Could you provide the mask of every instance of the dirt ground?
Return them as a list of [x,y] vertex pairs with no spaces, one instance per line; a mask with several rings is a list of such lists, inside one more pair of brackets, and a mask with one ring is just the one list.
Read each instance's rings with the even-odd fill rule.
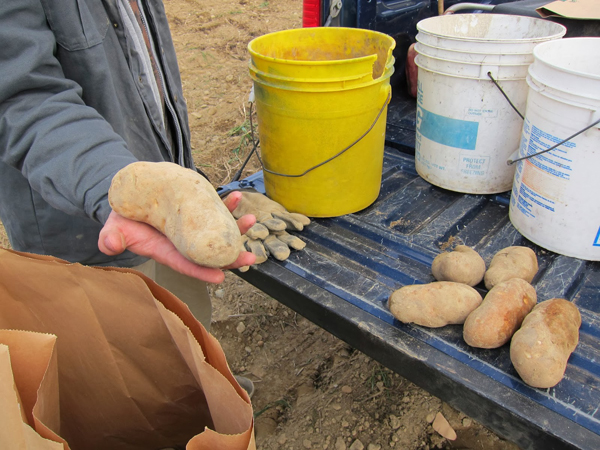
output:
[[[228,273],[224,284],[210,287],[214,308],[212,331],[223,346],[232,370],[253,380],[256,386],[253,402],[256,419],[256,436],[258,449],[308,449],[357,450],[400,449],[404,450],[453,449],[513,450],[518,448],[503,440],[473,420],[362,354],[251,286],[232,273]],[[186,98],[188,103],[195,161],[208,175],[215,187],[229,182],[250,150],[250,123],[248,97],[251,87],[247,63],[248,59],[247,44],[253,38],[266,33],[301,26],[302,1],[298,0],[164,0],[178,54]],[[459,436],[452,442],[433,430],[432,422],[437,413],[442,413]],[[253,157],[242,176],[246,176],[260,169]],[[0,223],[0,245],[9,246]]]

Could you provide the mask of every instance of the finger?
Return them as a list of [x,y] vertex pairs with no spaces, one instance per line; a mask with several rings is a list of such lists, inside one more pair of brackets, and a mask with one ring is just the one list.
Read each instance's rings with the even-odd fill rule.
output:
[[297,231],[303,231],[304,225],[302,221],[296,219],[292,214],[285,212],[272,212],[272,214],[275,218],[279,219],[285,223],[287,229],[291,229]]
[[287,233],[288,232],[284,232],[275,236],[289,247],[295,250],[301,250],[306,247],[306,243],[297,237]]
[[302,214],[296,213],[289,213],[292,218],[300,223],[305,226],[310,225],[311,221],[310,218]]
[[244,250],[240,254],[237,259],[234,263],[224,268],[225,269],[236,269],[241,267],[248,266],[252,265],[256,263],[256,255],[250,252]]
[[98,247],[101,252],[105,254],[110,256],[114,256],[123,253],[126,249],[126,244],[124,235],[117,230],[119,229],[109,228],[110,229],[103,228],[100,233],[98,243]]
[[245,244],[246,248],[253,254],[255,255],[255,260],[254,264],[260,264],[264,262],[268,259],[268,254],[265,248],[260,240],[248,239]]
[[253,215],[249,214],[241,217],[237,220],[238,227],[242,235],[247,233],[249,229],[250,229],[254,226],[256,222],[256,218]]
[[269,234],[269,230],[267,227],[260,223],[256,223],[245,233],[248,238],[255,239],[265,239]]
[[242,193],[238,191],[231,192],[228,196],[223,199],[223,202],[230,212],[233,212],[238,206],[242,197]]
[[288,258],[290,254],[290,250],[288,246],[273,235],[269,235],[264,241],[264,245],[272,256],[276,259],[282,261]]
[[265,226],[271,231],[283,231],[285,230],[287,226],[285,222],[279,219],[273,218],[271,217],[266,219],[260,220],[259,218],[259,222]]

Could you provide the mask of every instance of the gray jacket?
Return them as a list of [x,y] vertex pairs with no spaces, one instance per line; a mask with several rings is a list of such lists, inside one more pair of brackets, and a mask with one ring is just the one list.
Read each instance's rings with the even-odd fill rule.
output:
[[172,122],[182,131],[176,148],[172,148],[161,118],[162,110],[152,99],[152,92],[121,20],[116,0],[1,0],[0,5],[0,217],[7,231],[12,246],[18,250],[49,255],[84,264],[131,266],[141,263],[146,259],[127,252],[116,257],[109,257],[99,252],[97,245],[99,231],[110,213],[107,193],[113,174],[135,160],[157,161],[169,160],[193,168],[187,114],[175,52],[161,0],[147,0],[147,19],[155,37],[155,45],[161,61],[168,94],[174,108]]

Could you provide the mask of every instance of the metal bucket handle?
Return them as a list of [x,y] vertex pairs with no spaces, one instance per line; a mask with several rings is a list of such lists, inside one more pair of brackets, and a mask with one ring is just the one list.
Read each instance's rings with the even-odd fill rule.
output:
[[266,168],[258,152],[256,154],[262,167],[263,171],[273,175],[292,178],[297,178],[301,177],[331,161],[342,155],[344,153],[358,143],[371,131],[378,121],[381,115],[391,100],[391,88],[386,99],[374,120],[367,130],[356,140],[333,156],[313,166],[299,174],[285,174],[273,171]]

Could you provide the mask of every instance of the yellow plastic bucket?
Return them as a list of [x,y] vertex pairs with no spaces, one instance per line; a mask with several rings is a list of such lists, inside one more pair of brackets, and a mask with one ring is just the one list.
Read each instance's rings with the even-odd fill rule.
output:
[[[283,48],[295,46],[297,55],[302,55],[303,70],[295,77],[278,69],[284,65],[277,57],[277,70],[270,70],[265,58],[257,66],[254,55],[250,65],[250,75],[253,79],[266,194],[289,210],[313,217],[334,217],[362,210],[374,202],[380,191],[383,160],[387,107],[391,93],[389,79],[393,72],[393,58],[391,54],[396,42],[389,36],[368,30],[335,28],[310,28],[274,33],[258,38],[263,46],[268,39],[274,48],[278,42]],[[349,32],[356,60],[372,55],[368,77],[356,67],[347,71],[340,70],[339,60],[326,61],[322,60],[326,46],[330,46],[329,55],[346,55],[349,39],[344,39],[344,30]],[[315,76],[310,76],[311,48],[315,49],[316,66]],[[253,40],[248,46],[255,51],[258,47]],[[303,33],[310,35],[312,39],[300,39]],[[331,39],[333,29],[339,39]],[[380,48],[375,49],[373,42],[379,42]],[[380,71],[379,76],[374,77],[372,73]],[[332,66],[327,72],[327,62]],[[350,60],[346,67],[353,66]],[[323,40],[318,39],[322,32]],[[301,42],[310,48],[302,47]]]

